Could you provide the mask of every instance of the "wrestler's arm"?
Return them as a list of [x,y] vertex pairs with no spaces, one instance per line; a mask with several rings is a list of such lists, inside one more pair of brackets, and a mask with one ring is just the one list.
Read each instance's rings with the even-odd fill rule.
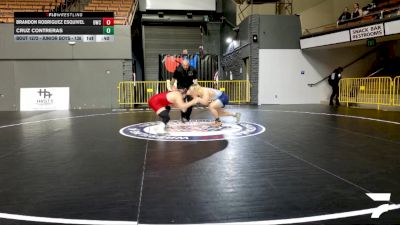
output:
[[206,106],[209,105],[210,101],[210,96],[209,91],[205,90],[207,89],[202,89],[204,90],[203,93],[203,94],[199,100],[199,103]]
[[174,106],[182,110],[182,111],[186,111],[187,109],[188,108],[198,103],[199,99],[198,97],[193,98],[192,100],[186,103],[183,100],[183,96],[177,92],[175,93],[174,94]]

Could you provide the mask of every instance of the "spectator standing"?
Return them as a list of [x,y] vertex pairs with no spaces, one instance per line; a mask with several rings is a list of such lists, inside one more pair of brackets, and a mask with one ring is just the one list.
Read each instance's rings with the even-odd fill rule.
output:
[[352,17],[353,19],[359,17],[363,15],[363,13],[361,9],[360,8],[359,3],[354,3],[353,6],[354,9],[352,13]]

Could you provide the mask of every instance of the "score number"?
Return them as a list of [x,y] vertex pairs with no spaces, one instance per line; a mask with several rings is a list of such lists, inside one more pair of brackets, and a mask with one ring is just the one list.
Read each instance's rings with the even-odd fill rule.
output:
[[114,26],[114,18],[103,18],[103,26]]
[[114,34],[114,18],[103,18],[103,34],[106,35],[110,35]]
[[114,33],[114,27],[103,27],[103,35],[113,35]]

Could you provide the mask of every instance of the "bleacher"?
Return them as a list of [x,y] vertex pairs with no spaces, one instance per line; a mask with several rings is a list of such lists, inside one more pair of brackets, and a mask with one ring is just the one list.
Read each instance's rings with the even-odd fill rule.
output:
[[399,6],[400,2],[400,0],[384,0],[382,1],[381,1],[377,4],[375,8],[370,11],[370,13],[372,13],[383,10]]
[[134,0],[91,0],[88,5],[84,7],[84,11],[90,12],[97,11],[110,11],[114,12],[114,23],[117,25],[124,25],[129,24],[129,20],[134,5]]
[[1,0],[0,3],[0,23],[13,23],[14,21],[14,12],[47,12],[53,10],[58,6],[64,2],[64,0]]

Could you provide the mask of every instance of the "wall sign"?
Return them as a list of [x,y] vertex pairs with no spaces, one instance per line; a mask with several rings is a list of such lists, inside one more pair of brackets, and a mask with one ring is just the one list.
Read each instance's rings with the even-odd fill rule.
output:
[[39,87],[37,88],[20,88],[20,110],[23,111],[50,110],[69,110],[69,87]]
[[351,41],[366,39],[383,36],[385,35],[384,28],[384,24],[382,23],[380,24],[376,24],[369,26],[352,29],[350,31],[351,37]]

